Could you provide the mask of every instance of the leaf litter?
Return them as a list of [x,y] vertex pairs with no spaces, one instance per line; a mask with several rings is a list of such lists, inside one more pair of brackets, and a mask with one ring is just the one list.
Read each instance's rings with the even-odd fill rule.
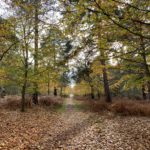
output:
[[53,150],[57,149],[64,150],[150,150],[150,118],[146,117],[128,117],[114,116],[108,113],[102,114],[95,113],[82,111],[74,107],[75,104],[73,100],[67,99],[65,103],[65,107],[64,111],[59,111],[49,110],[44,108],[38,107],[33,108],[24,113],[17,111],[10,111],[3,109],[0,110],[0,150]]

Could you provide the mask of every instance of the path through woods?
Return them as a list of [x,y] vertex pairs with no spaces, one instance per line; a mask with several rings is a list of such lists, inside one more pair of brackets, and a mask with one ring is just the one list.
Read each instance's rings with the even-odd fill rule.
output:
[[83,111],[78,105],[79,102],[74,100],[70,98],[71,99],[66,99],[62,108],[56,111],[51,111],[46,109],[40,108],[36,108],[29,111],[23,114],[18,111],[10,111],[10,112],[3,110],[0,111],[0,132],[1,130],[0,139],[0,150],[8,149],[15,150],[19,149],[48,150],[62,149],[67,150],[80,150],[84,149],[91,150],[119,150],[123,149],[130,150],[150,150],[150,118],[138,117],[124,117],[114,116],[111,114],[107,113],[107,115],[93,113],[88,111]]

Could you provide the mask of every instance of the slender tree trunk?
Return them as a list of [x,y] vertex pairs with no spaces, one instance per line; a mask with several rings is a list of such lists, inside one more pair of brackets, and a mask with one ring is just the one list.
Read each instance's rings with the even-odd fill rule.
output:
[[47,90],[48,95],[50,95],[50,74],[48,70],[48,74],[46,75],[48,75],[48,79]]
[[26,28],[24,25],[23,30],[24,36],[24,40],[25,50],[23,47],[23,53],[25,65],[24,66],[24,82],[22,87],[22,91],[21,95],[22,93],[21,106],[21,111],[24,112],[25,110],[25,97],[27,84],[28,72],[28,56],[29,58],[28,53],[28,44],[26,40],[27,40],[26,37]]
[[48,80],[48,84],[47,87],[48,89],[47,90],[49,96],[50,94],[50,82]]
[[148,97],[147,95],[149,101],[150,99],[150,82],[147,83],[148,89]]
[[[145,70],[145,75],[148,79],[150,76],[150,72],[146,57],[145,47],[143,38],[141,36],[141,44],[142,52],[140,53],[143,59],[143,66]],[[150,101],[150,81],[147,81],[147,85],[148,91],[147,97]]]
[[22,93],[21,106],[21,111],[24,112],[25,110],[25,96],[26,92],[27,80],[27,70],[25,73],[23,86],[22,87]]
[[107,72],[106,68],[105,61],[104,59],[101,59],[101,63],[103,67],[103,77],[104,89],[106,98],[106,102],[110,102],[108,103],[112,102],[112,100],[109,87],[108,78]]
[[22,88],[22,93],[21,106],[21,111],[24,112],[25,110],[25,97],[27,84],[28,72],[28,51],[26,48],[26,52],[25,65],[24,78],[24,82]]
[[[35,78],[37,76],[38,64],[38,45],[39,41],[38,43],[39,38],[38,27],[39,20],[38,17],[38,2],[36,3],[35,1],[35,14],[34,19],[35,27],[34,28],[35,32],[34,30],[35,34],[35,42],[34,40],[35,44],[34,42],[35,46],[34,59],[34,72]],[[33,98],[33,102],[34,104],[38,104],[38,84],[36,80],[33,85],[34,85],[33,91],[34,89]]]
[[145,87],[146,86],[142,85],[142,95],[144,100],[146,100],[146,98]]
[[24,84],[22,88],[22,93],[21,106],[21,112],[24,112],[25,110],[25,89],[26,91],[25,86]]
[[[144,61],[143,65],[144,65],[145,72],[145,76],[149,78],[150,76],[150,71],[147,63],[145,51],[144,53],[143,51],[142,56]],[[147,97],[150,101],[150,81],[147,81],[147,86],[148,92]]]
[[94,99],[95,97],[94,93],[94,89],[92,85],[91,86],[91,98]]
[[57,96],[57,89],[58,88],[54,87],[54,96]]
[[[113,102],[112,101],[112,99],[109,86],[108,79],[107,71],[105,61],[106,61],[105,58],[105,54],[106,56],[105,52],[102,47],[104,47],[101,45],[103,45],[102,41],[103,41],[102,31],[101,20],[98,27],[99,27],[98,38],[99,36],[99,40],[98,44],[99,42],[100,54],[100,60],[101,64],[103,67],[102,71],[103,77],[104,90],[105,94],[105,101],[109,103]],[[101,0],[99,4],[100,6],[101,4]]]
[[99,100],[101,96],[101,95],[98,89],[97,92],[97,96]]

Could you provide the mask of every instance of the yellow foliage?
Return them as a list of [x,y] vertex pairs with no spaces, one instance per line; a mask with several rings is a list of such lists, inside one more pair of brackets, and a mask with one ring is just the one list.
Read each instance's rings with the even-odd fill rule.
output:
[[4,69],[0,69],[0,84],[4,84],[6,80],[5,81],[6,75],[6,73]]
[[103,67],[100,63],[100,61],[95,61],[92,65],[92,69],[93,73],[91,74],[100,75],[102,74]]
[[76,84],[73,90],[73,94],[78,95],[82,95],[91,93],[90,92],[90,87],[88,83],[84,81],[82,81],[78,84]]

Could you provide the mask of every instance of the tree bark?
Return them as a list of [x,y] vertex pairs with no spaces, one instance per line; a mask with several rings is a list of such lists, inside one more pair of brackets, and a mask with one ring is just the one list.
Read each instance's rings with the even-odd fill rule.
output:
[[[38,25],[39,21],[38,16],[38,2],[35,1],[35,12],[34,16],[35,14],[34,19],[34,30],[35,34],[34,32],[35,36],[34,43],[35,47],[34,58],[34,74],[35,78],[37,76],[38,64],[38,45],[39,41],[37,40],[39,40]],[[33,91],[34,89],[33,98],[33,102],[34,104],[38,104],[38,84],[36,80],[33,85],[34,86]]]
[[142,85],[142,95],[144,100],[146,100],[146,98],[145,87],[146,86]]
[[[105,58],[107,55],[104,50],[105,48],[103,50],[103,38],[104,38],[102,34],[102,25],[100,20],[99,27],[98,25],[99,29],[98,36],[99,40],[98,42],[100,50],[100,62],[103,68],[102,71],[103,79],[103,83],[105,96],[105,100],[107,103],[111,103],[112,102],[112,98],[111,96],[108,80],[108,78],[106,66],[105,62],[106,64],[106,60]],[[99,6],[101,6],[101,2],[100,0]],[[107,37],[108,39],[108,36]]]
[[111,97],[109,85],[108,81],[108,77],[106,68],[105,61],[104,59],[101,59],[101,64],[103,67],[103,78],[104,88],[105,94],[106,100],[105,98],[106,102],[110,103],[111,101],[112,103],[112,98]]
[[[148,77],[150,77],[150,71],[147,63],[145,51],[144,53],[143,51],[142,56],[144,61],[143,65],[144,65],[145,72],[145,76]],[[147,97],[150,101],[150,81],[147,81],[146,85],[147,83],[147,87],[148,91]]]
[[101,97],[100,91],[98,89],[97,92],[97,96],[99,100]]
[[22,88],[22,93],[21,91],[22,96],[21,103],[21,111],[24,112],[25,110],[25,97],[27,84],[28,72],[28,56],[29,58],[28,53],[28,44],[26,40],[27,40],[26,37],[26,28],[24,25],[23,29],[24,35],[24,41],[25,49],[23,49],[24,63],[25,61],[24,70],[24,80]]
[[94,89],[92,85],[91,88],[91,98],[94,99],[95,97],[94,93]]
[[48,77],[47,90],[48,95],[50,95],[50,75],[49,70],[47,75]]
[[[145,71],[145,75],[148,79],[150,76],[150,72],[146,57],[145,48],[144,41],[142,37],[141,38],[141,50],[142,48],[140,55],[141,53],[141,55],[143,59],[143,66]],[[150,81],[147,81],[146,85],[147,84],[148,93],[147,96],[148,100],[150,100]]]
[[48,87],[47,92],[49,96],[50,94],[50,84],[48,80],[48,82],[47,89]]
[[24,81],[24,84],[22,88],[22,93],[21,106],[21,111],[24,112],[25,110],[25,100],[26,86],[26,81]]
[[27,84],[28,72],[28,51],[26,48],[26,54],[25,63],[25,67],[24,78],[24,82],[22,88],[22,94],[21,107],[21,111],[24,112],[25,110],[25,97]]
[[57,96],[57,89],[58,88],[54,87],[54,96]]

